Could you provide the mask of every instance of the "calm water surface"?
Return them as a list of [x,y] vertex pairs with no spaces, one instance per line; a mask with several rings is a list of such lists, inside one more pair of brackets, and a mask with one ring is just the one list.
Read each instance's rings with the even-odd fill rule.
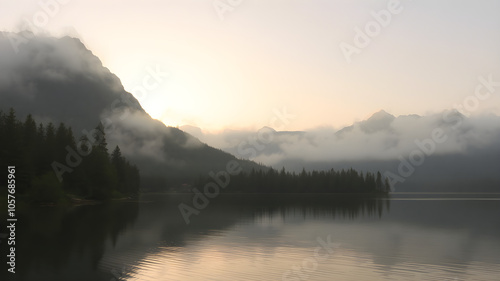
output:
[[222,195],[210,201],[209,206],[191,217],[190,225],[186,225],[178,209],[179,202],[190,199],[184,195],[146,195],[138,202],[115,202],[111,204],[76,207],[70,210],[51,208],[39,208],[19,217],[17,233],[18,239],[16,275],[6,275],[13,280],[267,280],[500,280],[500,194],[393,194],[390,199],[355,198],[326,195],[290,195],[285,198],[266,195],[238,197]]

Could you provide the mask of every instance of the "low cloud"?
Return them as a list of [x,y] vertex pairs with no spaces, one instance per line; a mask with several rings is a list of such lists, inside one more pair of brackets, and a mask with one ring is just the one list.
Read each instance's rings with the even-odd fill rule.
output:
[[[271,143],[260,143],[263,148],[259,146],[253,146],[256,155],[239,155],[241,157],[250,159],[268,165],[275,166],[293,159],[299,159],[305,162],[334,162],[349,161],[394,160],[401,156],[406,156],[412,151],[418,148],[417,143],[432,138],[433,130],[440,130],[444,143],[436,143],[434,155],[471,153],[476,150],[500,145],[500,117],[493,115],[482,115],[467,117],[455,111],[447,111],[440,114],[425,116],[410,115],[395,117],[383,111],[375,114],[369,119],[339,130],[329,127],[317,128],[302,132],[275,132]],[[197,136],[203,141],[213,146],[234,154],[238,154],[238,146],[252,148],[249,140],[253,138],[258,141],[256,132],[226,131],[219,134],[205,134],[198,131]],[[196,133],[194,128],[186,128]]]

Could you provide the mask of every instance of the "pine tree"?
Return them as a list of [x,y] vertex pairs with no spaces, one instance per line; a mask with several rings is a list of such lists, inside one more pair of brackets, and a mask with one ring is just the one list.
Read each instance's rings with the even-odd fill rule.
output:
[[21,132],[22,124],[17,120],[15,112],[13,108],[11,108],[8,115],[5,116],[4,121],[4,127],[5,125],[4,134],[4,139],[5,147],[2,148],[5,149],[5,156],[10,162],[6,164],[8,165],[20,166],[21,160]]
[[126,177],[126,170],[125,161],[121,153],[119,146],[116,146],[111,155],[111,162],[116,172],[117,180],[117,185],[116,190],[123,194],[126,194],[128,190],[127,186]]
[[383,186],[381,174],[378,170],[376,180],[376,188],[377,192],[379,192],[383,191]]
[[389,181],[390,180],[386,177],[384,181],[385,192],[389,193],[391,191],[391,187]]
[[95,147],[103,151],[107,154],[108,153],[107,144],[107,140],[106,140],[104,127],[101,121],[99,123],[95,129],[94,132],[93,136],[94,138],[94,147]]
[[21,169],[18,169],[18,182],[19,180],[18,188],[18,192],[23,193],[31,187],[31,182],[35,177],[37,173],[36,160],[34,156],[36,154],[37,144],[37,130],[36,123],[30,113],[26,118],[25,122],[22,126],[22,142]]
[[[24,122],[18,121],[15,112],[12,108],[8,114],[0,113],[0,162],[3,166],[14,165],[18,168],[16,174],[17,192],[23,194],[34,203],[48,202],[59,203],[66,200],[66,192],[71,192],[85,197],[99,199],[109,199],[117,188],[117,173],[120,172],[120,193],[137,196],[139,190],[140,182],[139,171],[136,166],[130,164],[121,154],[119,147],[114,150],[111,158],[107,151],[107,144],[102,123],[97,126],[94,136],[97,140],[94,144],[84,135],[77,146],[71,128],[62,123],[56,129],[51,122],[46,126],[36,123],[31,115],[27,116]],[[81,155],[82,159],[75,167],[63,173],[62,183],[52,168],[53,162],[66,163],[67,153],[72,150]]]
[[41,174],[46,168],[44,164],[45,148],[45,127],[40,123],[37,128],[35,146],[36,146],[35,151],[35,156],[34,154],[36,173],[37,175]]

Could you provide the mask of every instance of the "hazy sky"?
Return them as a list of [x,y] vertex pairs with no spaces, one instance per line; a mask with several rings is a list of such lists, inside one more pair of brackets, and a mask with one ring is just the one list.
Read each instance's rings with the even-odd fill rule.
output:
[[[19,31],[29,22],[56,36],[68,34],[79,37],[91,51],[102,60],[104,65],[120,77],[126,90],[138,95],[137,88],[150,75],[147,68],[170,72],[170,76],[140,99],[141,104],[154,117],[169,125],[194,125],[213,132],[225,128],[254,129],[270,125],[277,109],[287,111],[295,116],[284,129],[299,130],[322,126],[340,127],[365,118],[382,108],[395,115],[408,114],[426,114],[452,108],[474,94],[480,76],[492,75],[493,81],[500,81],[500,0],[471,1],[402,1],[398,4],[392,1],[312,0],[172,0],[120,1],[68,0],[14,1],[0,0],[0,30]],[[492,96],[482,101],[474,112],[492,112],[500,115],[500,86]],[[363,30],[370,28],[369,42],[355,41],[356,28]],[[346,57],[340,47],[342,42],[357,51]],[[375,12],[386,22],[373,25]],[[231,10],[217,11],[214,4],[222,10],[226,4]],[[39,3],[50,3],[45,8]]]

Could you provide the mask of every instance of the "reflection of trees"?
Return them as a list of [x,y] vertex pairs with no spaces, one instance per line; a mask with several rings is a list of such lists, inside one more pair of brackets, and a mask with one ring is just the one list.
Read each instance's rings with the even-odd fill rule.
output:
[[361,197],[357,197],[349,196],[343,197],[327,195],[320,196],[316,195],[311,196],[299,195],[295,196],[281,196],[278,198],[267,198],[266,202],[259,209],[254,211],[254,216],[271,216],[274,214],[280,214],[285,219],[288,217],[294,218],[298,216],[310,218],[331,218],[354,219],[365,216],[369,217],[376,216],[381,217],[384,211],[389,211],[390,200],[385,200],[387,196]]
[[[45,208],[30,211],[29,215],[21,218],[17,232],[19,244],[17,251],[19,272],[16,276],[20,280],[109,280],[113,277],[109,269],[119,269],[123,266],[129,266],[156,251],[166,251],[170,248],[182,247],[205,238],[207,234],[227,230],[243,220],[250,220],[278,214],[292,219],[304,216],[353,219],[365,216],[381,216],[388,207],[388,200],[378,197],[371,198],[343,197],[328,195],[323,196],[302,194],[298,195],[222,195],[212,200],[207,208],[203,209],[198,216],[193,217],[191,224],[186,225],[180,214],[177,206],[182,199],[174,196],[163,198],[151,203],[141,203],[139,212],[138,203],[120,202],[88,206],[81,206],[69,211],[61,209]],[[105,247],[113,244],[113,250]],[[167,247],[160,249],[159,245]]]
[[193,216],[190,224],[186,225],[177,207],[180,202],[190,203],[192,196],[165,196],[151,195],[151,198],[141,198],[149,203],[141,204],[141,209],[134,227],[120,236],[120,242],[116,248],[108,251],[100,261],[100,267],[104,272],[125,267],[133,271],[135,266],[146,257],[160,252],[164,254],[170,251],[179,251],[179,248],[190,247],[212,235],[216,235],[225,231],[244,221],[250,221],[280,214],[292,220],[302,218],[302,212],[308,217],[309,213],[316,218],[335,218],[354,219],[358,217],[376,217],[384,214],[388,207],[389,202],[381,197],[368,197],[362,198],[352,195],[348,197],[336,195],[312,195],[302,194],[298,195],[268,194],[264,195],[252,194],[222,194],[212,200],[206,208],[201,210],[199,215]]
[[[17,254],[18,258],[18,269],[17,278],[29,280],[97,280],[97,276],[92,275],[91,269],[96,269],[99,261],[104,253],[106,242],[109,241],[114,245],[121,233],[134,223],[138,214],[138,203],[124,203],[110,202],[112,203],[89,206],[81,206],[69,211],[61,209],[47,208],[34,210],[19,219],[19,229],[15,232],[18,236]],[[65,278],[58,279],[59,276],[65,276]]]
[[[154,217],[161,213],[162,241],[168,241],[169,245],[164,246],[185,246],[187,237],[192,240],[203,239],[204,235],[211,231],[222,231],[243,220],[252,220],[256,218],[266,218],[278,214],[285,219],[306,218],[328,218],[355,219],[359,217],[381,217],[384,213],[389,211],[390,201],[386,196],[361,197],[357,195],[346,196],[326,194],[321,195],[315,194],[223,194],[213,200],[205,209],[201,210],[199,215],[194,215],[189,225],[185,224],[177,208],[179,201],[172,200],[169,206],[159,205],[155,207],[149,206],[148,210],[142,210],[150,214],[140,216],[149,218]],[[161,223],[155,221],[156,226]]]
[[[132,272],[137,264],[148,260],[150,255],[181,251],[188,253],[197,247],[198,242],[233,229],[236,225],[264,221],[285,221],[296,226],[308,225],[302,222],[318,220],[329,229],[335,229],[335,239],[349,241],[356,245],[356,251],[373,257],[373,262],[387,272],[404,265],[404,259],[397,258],[410,256],[415,264],[436,264],[448,267],[449,260],[444,254],[453,253],[461,265],[453,265],[458,272],[469,266],[471,261],[477,260],[476,251],[484,238],[491,238],[498,242],[498,226],[491,215],[499,212],[496,202],[464,201],[391,201],[383,197],[371,197],[307,194],[270,195],[246,194],[221,194],[216,198],[211,199],[208,206],[192,217],[191,224],[186,226],[177,206],[182,201],[191,202],[191,197],[153,195],[154,200],[142,198],[149,203],[141,203],[139,213],[137,204],[123,203],[79,207],[69,212],[50,208],[40,209],[25,217],[20,217],[18,233],[18,280],[111,280],[111,270],[120,271],[124,266]],[[259,238],[264,237],[279,237],[280,226],[268,228],[268,226],[244,227],[242,231],[261,242],[263,247],[272,246]],[[450,236],[450,241],[444,240],[430,249],[423,247],[430,237],[442,237],[442,232]],[[345,220],[357,220],[353,224]],[[336,220],[341,223],[327,223]]]

